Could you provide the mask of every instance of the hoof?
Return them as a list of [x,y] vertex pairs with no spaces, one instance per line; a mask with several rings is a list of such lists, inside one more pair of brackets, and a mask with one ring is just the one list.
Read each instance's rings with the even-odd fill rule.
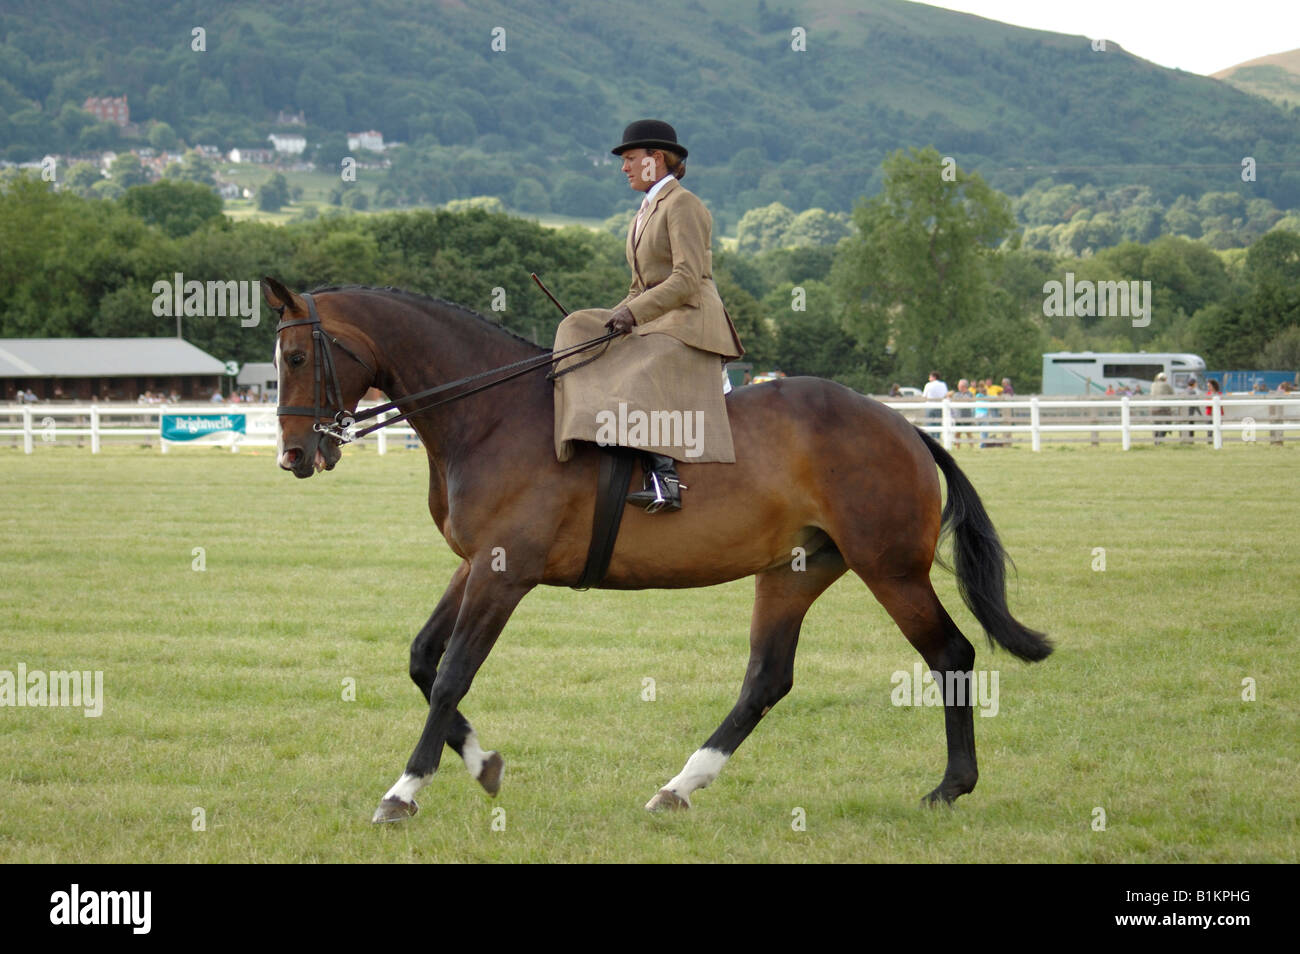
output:
[[666,789],[661,789],[645,806],[646,810],[654,812],[661,811],[683,811],[690,808],[689,801]]
[[415,815],[418,810],[418,806],[413,800],[409,803],[393,797],[382,800],[372,819],[372,823],[376,824],[383,823],[399,822]]
[[496,751],[489,753],[479,774],[478,780],[486,792],[491,796],[496,796],[499,792],[504,766],[503,758]]

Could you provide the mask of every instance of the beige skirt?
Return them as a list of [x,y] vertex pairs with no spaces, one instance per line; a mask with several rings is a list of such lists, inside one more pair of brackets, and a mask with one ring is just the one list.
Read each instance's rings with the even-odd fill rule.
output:
[[[667,334],[627,334],[595,349],[561,360],[558,371],[582,365],[554,380],[555,446],[558,461],[567,461],[573,454],[572,440],[632,447],[689,462],[735,462],[735,456],[723,392],[722,356],[691,347]],[[554,347],[557,351],[605,334],[611,310],[589,309],[571,313],[558,328]]]

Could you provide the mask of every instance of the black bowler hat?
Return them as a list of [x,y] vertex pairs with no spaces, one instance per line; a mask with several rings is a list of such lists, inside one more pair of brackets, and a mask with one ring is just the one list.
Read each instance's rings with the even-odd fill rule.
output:
[[687,148],[678,143],[675,129],[666,122],[650,119],[633,121],[625,129],[622,143],[611,150],[614,155],[621,155],[624,151],[634,148],[667,150],[676,153],[684,160],[688,154]]

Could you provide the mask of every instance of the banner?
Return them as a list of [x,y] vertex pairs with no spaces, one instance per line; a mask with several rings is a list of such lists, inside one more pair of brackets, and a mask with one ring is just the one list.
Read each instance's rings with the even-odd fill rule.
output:
[[246,415],[241,413],[183,414],[165,414],[161,415],[161,436],[163,440],[176,441],[214,443],[225,443],[242,438],[246,433]]

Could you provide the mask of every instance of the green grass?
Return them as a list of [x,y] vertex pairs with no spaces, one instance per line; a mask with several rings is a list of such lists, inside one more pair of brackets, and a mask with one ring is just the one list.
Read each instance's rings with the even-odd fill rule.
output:
[[[1107,449],[961,451],[957,457],[979,490],[1020,570],[1010,598],[1016,615],[1055,638],[1058,652],[1033,667],[989,650],[946,573],[933,573],[942,599],[978,649],[977,667],[1001,671],[998,716],[975,719],[981,782],[951,810],[922,811],[917,802],[941,777],[945,747],[939,710],[891,706],[891,675],[920,659],[858,580],[846,577],[815,605],[804,627],[793,693],[772,711],[689,813],[658,817],[640,807],[714,729],[733,703],[745,665],[751,581],[702,590],[611,593],[539,588],[522,603],[462,706],[487,747],[499,749],[508,763],[501,796],[489,800],[449,753],[411,822],[378,828],[368,822],[376,802],[401,771],[423,723],[422,700],[406,674],[407,648],[456,564],[426,513],[423,454],[349,451],[337,471],[302,482],[276,471],[270,451],[112,449],[99,456],[64,446],[1,450],[0,669],[103,669],[106,701],[98,720],[71,709],[0,708],[0,857],[9,862],[482,861],[1296,862],[1297,858],[1297,595],[1298,451],[1260,445],[1127,454]],[[656,679],[657,701],[641,701],[642,678]],[[1257,681],[1258,701],[1241,701],[1243,678]],[[1094,547],[1106,548],[1106,571],[1093,572]],[[356,679],[356,702],[341,699],[344,678]],[[192,831],[193,808],[206,810],[206,831]],[[193,571],[193,547],[205,548],[206,571]],[[1106,831],[1091,830],[1095,807],[1106,810]],[[794,809],[806,812],[806,831],[791,830]],[[505,831],[492,830],[494,808],[505,809]]]

